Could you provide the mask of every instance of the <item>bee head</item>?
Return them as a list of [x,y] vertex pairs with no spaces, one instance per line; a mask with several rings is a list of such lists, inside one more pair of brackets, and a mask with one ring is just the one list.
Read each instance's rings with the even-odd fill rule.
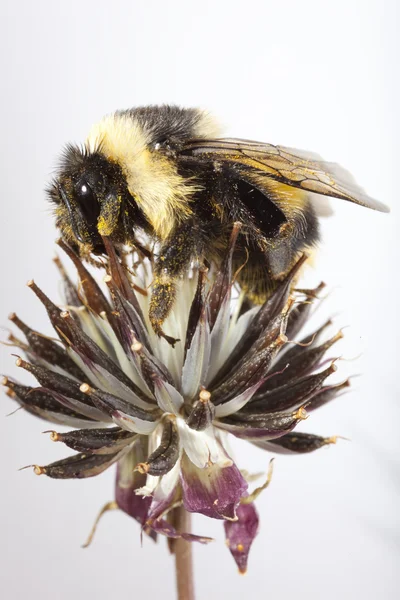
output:
[[117,241],[124,242],[121,222],[122,206],[129,196],[130,200],[127,204],[132,205],[133,200],[128,191],[125,178],[119,165],[110,161],[100,151],[91,152],[86,148],[69,145],[65,149],[57,175],[47,191],[51,201],[55,204],[56,223],[67,241],[78,247],[84,246],[95,254],[101,254],[104,250],[102,236],[120,237]]

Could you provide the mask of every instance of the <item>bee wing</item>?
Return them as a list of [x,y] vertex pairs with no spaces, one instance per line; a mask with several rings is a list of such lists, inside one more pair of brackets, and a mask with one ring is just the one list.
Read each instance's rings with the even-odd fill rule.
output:
[[356,183],[350,174],[344,169],[335,163],[323,161],[318,155],[300,150],[256,142],[248,140],[225,138],[213,140],[196,140],[188,141],[181,152],[181,156],[191,156],[201,161],[230,164],[244,167],[271,178],[281,183],[313,193],[345,200],[382,212],[389,212],[388,207],[380,202],[369,197]]

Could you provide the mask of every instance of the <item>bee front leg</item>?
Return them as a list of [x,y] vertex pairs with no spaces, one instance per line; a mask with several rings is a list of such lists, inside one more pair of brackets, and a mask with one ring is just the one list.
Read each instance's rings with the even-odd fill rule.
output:
[[179,340],[166,335],[162,329],[162,325],[172,309],[176,295],[176,284],[177,280],[189,267],[192,260],[200,250],[194,240],[199,237],[195,235],[193,224],[183,224],[164,243],[162,247],[154,269],[154,278],[153,282],[149,313],[149,318],[154,331],[159,337],[163,337],[169,343],[173,346]]

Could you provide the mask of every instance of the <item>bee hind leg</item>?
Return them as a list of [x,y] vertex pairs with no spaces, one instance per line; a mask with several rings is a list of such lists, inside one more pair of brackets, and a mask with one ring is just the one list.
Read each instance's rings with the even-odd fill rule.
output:
[[149,313],[150,322],[154,331],[159,337],[163,337],[168,343],[174,347],[176,342],[180,341],[180,340],[167,335],[163,330],[162,326],[165,320],[168,316],[173,306],[176,295],[176,288],[175,279],[166,273],[156,276],[153,282]]
[[178,340],[165,334],[162,327],[174,304],[176,296],[176,281],[189,267],[192,259],[197,255],[200,250],[199,245],[199,237],[196,233],[192,222],[180,225],[163,244],[159,256],[155,265],[154,276],[149,312],[149,318],[154,331],[159,337],[163,337],[167,342],[173,346]]

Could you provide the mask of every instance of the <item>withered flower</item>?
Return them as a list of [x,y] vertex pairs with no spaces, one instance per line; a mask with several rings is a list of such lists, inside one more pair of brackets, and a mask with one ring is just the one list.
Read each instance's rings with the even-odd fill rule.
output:
[[143,531],[154,538],[158,535],[206,543],[208,538],[177,529],[171,516],[177,506],[223,521],[228,546],[241,572],[246,570],[249,550],[258,529],[258,517],[253,501],[270,480],[256,490],[250,490],[245,471],[241,471],[226,448],[226,435],[231,434],[273,453],[307,453],[334,442],[334,439],[292,431],[312,411],[333,399],[348,383],[329,385],[324,382],[336,368],[333,361],[324,362],[324,353],[341,337],[341,333],[321,343],[327,324],[296,344],[292,343],[309,318],[312,304],[320,289],[295,291],[295,280],[306,257],[301,258],[264,305],[244,310],[241,293],[233,300],[234,280],[232,255],[239,228],[235,228],[221,269],[199,267],[181,280],[173,310],[164,328],[180,340],[174,348],[154,334],[147,318],[152,275],[151,257],[135,253],[128,265],[128,257],[119,257],[105,238],[108,259],[104,264],[106,294],[71,248],[59,242],[78,270],[80,285],[75,287],[58,260],[64,283],[65,303],[62,309],[55,305],[32,280],[28,285],[45,307],[59,342],[35,332],[14,314],[9,318],[26,336],[26,342],[11,336],[11,341],[24,352],[25,359],[18,357],[16,365],[28,371],[39,381],[39,388],[23,385],[8,377],[3,380],[8,392],[25,410],[55,424],[73,427],[69,432],[51,431],[51,439],[62,443],[78,453],[45,466],[34,465],[34,472],[56,479],[92,477],[117,464],[115,502],[104,508],[118,507],[139,522]]

